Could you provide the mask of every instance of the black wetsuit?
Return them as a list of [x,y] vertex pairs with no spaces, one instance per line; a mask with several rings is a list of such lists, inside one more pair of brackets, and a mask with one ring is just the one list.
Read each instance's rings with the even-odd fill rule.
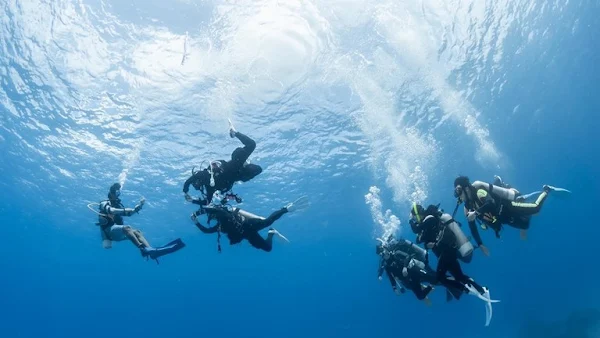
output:
[[[458,258],[458,254],[456,248],[456,238],[453,232],[446,228],[436,216],[426,216],[420,226],[420,232],[417,239],[417,243],[434,243],[432,250],[438,259],[438,263],[436,271],[436,275],[441,284],[450,289],[451,288],[466,291],[465,285],[469,284],[473,286],[482,294],[485,292],[481,286],[463,272]],[[455,279],[448,278],[446,274],[448,271]]]
[[183,192],[188,194],[190,183],[196,190],[204,190],[205,195],[205,199],[199,200],[195,200],[191,203],[202,205],[206,205],[211,202],[214,192],[219,190],[223,193],[231,190],[236,181],[247,182],[262,172],[262,168],[258,165],[254,164],[245,164],[245,163],[256,147],[256,142],[247,136],[237,131],[235,135],[244,145],[244,147],[239,147],[234,150],[230,161],[220,160],[220,170],[214,172],[214,187],[210,185],[210,181],[211,175],[208,168],[197,172],[186,180],[183,187]]
[[[423,288],[421,282],[427,282],[431,284],[436,284],[435,272],[430,267],[426,265],[427,271],[422,272],[416,265],[409,269],[408,266],[410,259],[407,261],[403,259],[398,260],[392,256],[387,260],[382,258],[380,263],[379,276],[385,271],[393,289],[397,289],[395,278],[396,278],[408,289],[412,291],[419,300],[425,299],[429,293],[433,289],[431,285],[429,285]],[[404,277],[401,270],[406,267],[408,271],[408,275]]]
[[[426,262],[419,260],[411,247],[412,243],[402,239],[386,246],[390,255],[388,259],[382,257],[380,261],[380,266],[378,272],[378,277],[382,277],[383,271],[385,271],[393,289],[396,290],[396,278],[401,282],[403,286],[412,291],[419,300],[424,300],[434,287],[430,285],[423,287],[421,283],[423,282],[435,285],[439,284],[435,272]],[[403,276],[402,272],[405,267],[408,273],[406,277]],[[419,262],[410,267],[411,260]],[[423,270],[418,264],[424,266]]]
[[265,219],[259,218],[248,218],[240,214],[238,209],[231,211],[223,206],[205,208],[206,213],[210,216],[214,216],[217,221],[217,225],[210,227],[205,227],[196,221],[196,225],[202,232],[208,234],[220,232],[227,234],[231,245],[239,243],[245,238],[254,247],[268,252],[272,250],[272,241],[270,237],[264,238],[258,232],[270,226],[288,211],[285,207],[273,213]]
[[[488,227],[493,229],[498,237],[503,224],[519,229],[525,230],[529,228],[532,215],[539,213],[548,194],[548,190],[544,190],[534,203],[528,203],[512,201],[492,197],[492,193],[486,191],[487,195],[483,201],[475,197],[470,197],[465,203],[465,214],[470,210],[474,210],[478,213],[477,218]],[[472,234],[478,245],[482,244],[475,220],[468,223]],[[470,196],[477,196],[477,189],[470,187]]]

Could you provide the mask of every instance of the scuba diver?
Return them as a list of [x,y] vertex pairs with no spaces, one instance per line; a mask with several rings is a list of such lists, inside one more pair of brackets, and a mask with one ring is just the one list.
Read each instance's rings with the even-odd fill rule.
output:
[[[459,241],[454,231],[451,230],[447,222],[443,222],[440,218],[441,213],[437,205],[431,205],[426,209],[419,205],[414,203],[411,209],[410,218],[414,224],[413,229],[417,234],[417,244],[424,243],[427,249],[431,249],[438,259],[436,271],[436,276],[441,284],[449,288],[458,289],[475,296],[486,302],[486,327],[491,319],[491,303],[499,301],[491,300],[489,290],[475,282],[472,278],[464,274],[459,261],[460,251],[458,250],[459,246]],[[455,278],[449,278],[446,274],[448,272]]]
[[[440,284],[435,271],[429,266],[428,259],[428,252],[422,248],[405,239],[396,240],[393,236],[390,236],[387,241],[377,238],[380,242],[376,247],[376,253],[380,258],[378,273],[378,278],[381,282],[383,273],[385,271],[391,284],[393,291],[398,295],[405,293],[407,289],[411,290],[419,300],[423,300],[429,307],[432,303],[427,296],[434,289],[433,285],[438,285]],[[450,301],[454,298],[459,299],[462,291],[454,289],[451,290],[447,289],[447,300]]]
[[[422,206],[417,204],[413,204],[413,210],[411,211],[411,215],[417,215],[421,214],[434,215],[440,220],[441,225],[453,233],[456,240],[457,257],[464,263],[470,263],[472,259],[474,250],[474,246],[465,235],[460,226],[460,223],[455,220],[450,214],[446,213],[439,209],[439,205],[435,206],[429,206],[427,210],[423,210]],[[417,220],[419,218],[413,216],[409,218],[409,223],[414,234],[418,235],[421,231],[420,224]],[[488,255],[488,249],[481,242],[480,238],[476,237],[479,247],[484,254]]]
[[[230,192],[235,182],[239,181],[246,182],[254,178],[262,172],[262,167],[258,165],[246,162],[256,147],[256,142],[249,137],[235,130],[230,120],[229,121],[230,126],[229,133],[231,138],[237,138],[243,143],[244,147],[238,147],[232,153],[230,161],[220,160],[215,160],[210,162],[207,168],[197,171],[192,170],[192,176],[187,179],[184,184],[183,189],[184,194],[187,201],[203,206],[210,204],[213,194],[218,190],[224,193]],[[201,191],[203,198],[193,198],[188,194],[190,184],[197,190]],[[237,203],[241,203],[241,198],[233,193],[229,193],[225,196],[230,199],[235,199]],[[202,213],[202,207],[194,214],[198,215]]]
[[284,236],[274,229],[270,228],[265,239],[258,232],[269,227],[286,213],[306,208],[309,204],[307,197],[302,197],[280,209],[274,212],[266,218],[258,216],[241,209],[227,205],[227,199],[217,190],[212,199],[212,203],[206,206],[200,206],[209,217],[209,223],[211,218],[217,219],[217,225],[210,227],[206,227],[199,222],[196,215],[192,214],[192,219],[199,230],[206,234],[218,233],[217,242],[218,251],[221,252],[220,238],[222,233],[226,234],[231,245],[237,244],[241,242],[245,239],[254,247],[269,252],[272,250],[272,239],[276,235],[289,242]]
[[[470,182],[468,177],[464,176],[458,176],[454,182],[454,195],[457,199],[457,204],[454,214],[461,203],[464,203],[464,213],[467,218],[471,232],[479,245],[481,245],[481,240],[475,223],[477,219],[482,225],[483,229],[491,228],[496,232],[496,237],[500,238],[500,233],[503,224],[511,226],[521,230],[521,238],[526,240],[526,232],[530,225],[531,216],[539,213],[550,191],[559,191],[568,192],[568,190],[553,187],[546,184],[534,203],[524,203],[524,198],[516,189],[512,188],[508,189],[504,187],[479,181]],[[496,180],[497,183],[504,184],[501,180]],[[535,193],[527,195],[527,197],[535,194]]]
[[110,187],[107,200],[99,202],[99,212],[95,212],[99,215],[99,221],[95,224],[100,227],[103,246],[106,250],[112,248],[112,241],[117,241],[130,240],[140,251],[143,257],[154,259],[158,264],[158,258],[164,255],[172,253],[181,249],[186,246],[181,239],[177,239],[161,247],[152,247],[143,235],[140,230],[134,229],[130,226],[124,224],[122,216],[131,216],[135,213],[139,213],[146,201],[142,198],[134,208],[125,208],[119,197],[121,186],[118,182]]

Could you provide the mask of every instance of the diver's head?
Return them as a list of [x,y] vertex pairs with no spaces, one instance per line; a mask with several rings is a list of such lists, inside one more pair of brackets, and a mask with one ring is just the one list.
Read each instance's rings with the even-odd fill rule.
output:
[[415,203],[413,203],[411,208],[410,215],[410,219],[414,220],[418,223],[421,223],[423,219],[425,214],[425,210],[423,206],[419,204]]
[[425,216],[425,210],[422,205],[413,202],[409,216],[409,223],[414,234],[418,233],[418,229],[420,224]]
[[390,252],[389,248],[382,242],[380,242],[376,247],[376,254],[386,260],[390,258],[391,255]]
[[120,202],[120,198],[119,198],[121,193],[120,188],[121,190],[121,186],[119,183],[115,183],[109,188],[108,198],[111,203],[116,202]]
[[215,176],[222,173],[224,169],[223,170],[223,165],[222,161],[212,161],[210,164],[210,170]]
[[380,243],[376,245],[376,254],[380,256],[383,254],[384,248],[382,243]]
[[466,191],[470,184],[469,178],[465,176],[460,176],[455,179],[454,184],[454,196],[462,201],[466,201],[467,196],[466,195]]

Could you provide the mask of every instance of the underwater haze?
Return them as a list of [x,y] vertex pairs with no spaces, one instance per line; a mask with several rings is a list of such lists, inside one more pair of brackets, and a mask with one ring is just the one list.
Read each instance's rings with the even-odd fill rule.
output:
[[[144,337],[259,337],[263,338],[382,337],[600,337],[597,210],[600,98],[599,1],[481,0],[284,0],[197,1],[193,0],[1,0],[0,60],[2,76],[0,95],[0,222],[5,236],[0,251],[0,337]],[[376,238],[393,232],[414,241],[408,222],[411,203],[438,204],[449,213],[454,209],[453,181],[457,174],[488,182],[497,174],[523,192],[538,190],[546,183],[573,191],[567,200],[550,195],[541,213],[534,217],[527,241],[521,241],[518,230],[506,226],[498,240],[490,230],[480,232],[491,253],[488,258],[478,250],[464,271],[489,288],[496,302],[491,326],[485,327],[485,305],[474,296],[447,303],[441,286],[432,292],[430,308],[408,293],[396,297],[387,280],[377,281]],[[235,246],[222,239],[223,253],[217,252],[217,236],[200,233],[189,218],[196,208],[185,200],[181,189],[192,169],[218,158],[228,159],[240,141],[229,137],[228,120],[258,143],[250,159],[265,169],[257,178],[234,187],[247,210],[264,216],[305,194],[312,203],[307,210],[285,216],[274,225],[291,243],[276,241],[270,254],[253,248],[245,241]],[[144,196],[147,205],[125,223],[142,230],[151,243],[165,243],[180,236],[187,247],[156,262],[144,260],[129,241],[114,243],[112,250],[103,249],[96,216],[86,205],[101,202],[114,182],[122,183],[122,202],[131,208]]]

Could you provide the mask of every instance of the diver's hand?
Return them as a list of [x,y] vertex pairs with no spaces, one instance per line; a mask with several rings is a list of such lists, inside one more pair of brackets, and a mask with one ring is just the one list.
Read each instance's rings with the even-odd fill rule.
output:
[[408,275],[408,271],[406,267],[405,266],[402,270],[402,275],[405,277],[409,276]]
[[484,255],[489,257],[490,253],[489,250],[485,245],[481,244],[480,246],[479,244],[479,247]]
[[184,196],[186,201],[191,202],[193,201],[193,198],[187,193],[186,192]]
[[135,206],[134,211],[136,213],[137,213],[142,209],[145,202],[145,200],[146,199],[142,198],[139,203]]
[[477,216],[477,212],[475,211],[469,211],[467,214],[467,218],[469,222],[471,222],[475,221],[475,220]]
[[379,280],[381,283],[382,279],[382,276],[379,276],[378,278],[378,282]]

